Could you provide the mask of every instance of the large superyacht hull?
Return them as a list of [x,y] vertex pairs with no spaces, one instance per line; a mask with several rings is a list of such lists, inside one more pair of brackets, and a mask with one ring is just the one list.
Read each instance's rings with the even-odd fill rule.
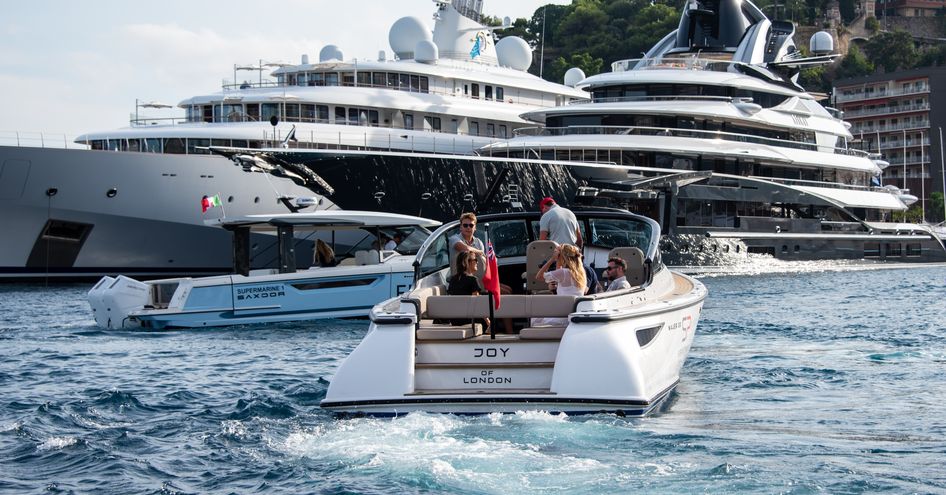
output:
[[[286,151],[280,157],[308,168],[332,189],[319,190],[342,209],[376,210],[423,216],[443,221],[455,220],[463,211],[490,212],[512,211],[516,209],[537,210],[540,198],[551,196],[566,206],[608,206],[626,208],[657,220],[665,232],[661,246],[665,263],[672,266],[705,266],[730,265],[746,261],[750,254],[764,254],[787,261],[860,260],[903,263],[946,262],[946,251],[941,241],[931,234],[907,231],[890,233],[872,232],[865,226],[858,232],[791,232],[778,226],[777,219],[754,219],[754,224],[765,227],[739,229],[680,224],[672,203],[692,193],[681,187],[682,194],[668,198],[670,188],[658,189],[642,194],[627,187],[629,169],[603,164],[417,154],[349,152],[300,152]],[[744,189],[744,201],[755,200],[759,190],[757,182]],[[770,187],[783,187],[769,182]]]
[[[313,192],[286,179],[262,173],[248,172],[223,157],[207,155],[180,155],[0,146],[0,223],[5,236],[0,246],[0,278],[11,279],[49,278],[54,279],[90,278],[120,274],[142,277],[221,273],[231,271],[231,233],[202,223],[208,218],[286,211],[278,196],[313,196]],[[200,203],[202,196],[219,194],[224,205],[202,214]],[[262,252],[269,248],[264,237],[253,245]],[[320,209],[331,205],[326,200]]]

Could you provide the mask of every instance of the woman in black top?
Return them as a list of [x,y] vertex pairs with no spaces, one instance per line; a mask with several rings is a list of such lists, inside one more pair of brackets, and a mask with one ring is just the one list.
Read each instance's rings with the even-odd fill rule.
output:
[[[462,251],[458,253],[455,266],[455,275],[449,279],[447,291],[448,295],[479,295],[482,291],[475,275],[477,270],[478,256],[469,251]],[[452,325],[467,325],[469,320],[455,319],[450,321]],[[476,319],[473,323],[482,323],[484,327],[488,327],[490,323],[488,318],[484,319]]]

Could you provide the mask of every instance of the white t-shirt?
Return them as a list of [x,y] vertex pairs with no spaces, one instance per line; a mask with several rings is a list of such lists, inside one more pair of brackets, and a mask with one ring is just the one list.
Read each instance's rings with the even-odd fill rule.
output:
[[485,252],[485,247],[482,241],[473,235],[472,241],[468,243],[463,239],[462,234],[459,233],[448,238],[450,257],[450,274],[451,276],[455,275],[455,268],[457,257],[460,251],[455,246],[458,242],[463,243],[480,251]]
[[554,205],[540,217],[540,231],[548,232],[548,239],[554,241],[559,244],[566,244],[577,245],[577,236],[578,222],[572,211],[557,205]]
[[384,246],[384,250],[393,250],[397,247],[397,243],[393,240],[389,240]]

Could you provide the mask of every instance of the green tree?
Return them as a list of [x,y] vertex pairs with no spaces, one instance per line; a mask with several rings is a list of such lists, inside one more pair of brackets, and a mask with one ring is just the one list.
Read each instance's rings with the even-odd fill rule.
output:
[[918,59],[917,51],[911,35],[907,31],[898,30],[893,32],[885,32],[871,38],[865,46],[866,53],[876,66],[883,67],[886,72],[893,72],[899,69],[908,69],[914,67]]
[[551,81],[561,83],[563,80],[565,72],[571,68],[576,67],[582,70],[588,76],[600,73],[604,64],[603,58],[595,58],[585,52],[572,55],[567,61],[564,57],[557,57],[545,70],[544,79]]
[[920,204],[916,203],[907,210],[900,212],[893,212],[892,217],[893,221],[907,223],[920,223],[923,219],[923,213]]
[[875,69],[874,65],[861,51],[857,46],[852,44],[849,49],[847,54],[838,65],[835,74],[835,78],[846,78],[863,76],[873,73]]
[[940,192],[932,192],[926,209],[927,215],[927,220],[931,222],[936,223],[944,221],[944,213],[944,195]]
[[865,27],[869,32],[873,34],[877,33],[880,29],[880,24],[876,17],[872,16],[868,16],[865,21]]

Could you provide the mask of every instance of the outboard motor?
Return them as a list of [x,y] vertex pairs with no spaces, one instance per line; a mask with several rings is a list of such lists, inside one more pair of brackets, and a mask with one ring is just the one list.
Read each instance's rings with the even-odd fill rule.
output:
[[150,301],[150,285],[124,276],[120,275],[116,278],[104,277],[89,293],[89,300],[95,320],[100,327],[108,329],[116,329],[137,327],[141,326],[137,322],[128,320],[128,315],[131,311],[143,308]]

